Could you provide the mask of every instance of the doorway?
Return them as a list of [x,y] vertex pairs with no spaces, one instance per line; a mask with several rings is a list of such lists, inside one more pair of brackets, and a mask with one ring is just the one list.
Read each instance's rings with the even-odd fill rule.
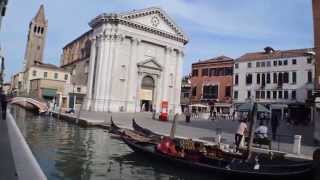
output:
[[155,86],[154,79],[150,76],[145,76],[142,80],[141,86],[140,97],[140,105],[141,111],[152,111],[153,109],[152,110],[154,91]]

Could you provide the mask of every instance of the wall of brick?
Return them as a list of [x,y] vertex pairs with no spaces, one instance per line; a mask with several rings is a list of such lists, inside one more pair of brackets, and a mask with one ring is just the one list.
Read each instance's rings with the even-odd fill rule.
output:
[[313,5],[313,14],[314,32],[314,38],[316,57],[316,77],[315,81],[316,89],[320,89],[320,1],[318,0],[314,0],[312,1]]
[[191,79],[191,87],[197,87],[197,89],[196,96],[191,96],[191,98],[192,104],[200,102],[203,94],[203,86],[206,84],[217,84],[218,86],[218,99],[216,99],[220,102],[224,102],[229,103],[232,101],[231,97],[226,97],[226,87],[229,86],[231,87],[230,92],[231,90],[230,94],[232,97],[232,89],[233,79],[232,75],[226,76],[202,76],[202,69],[206,68],[210,69],[211,68],[216,68],[233,67],[233,62],[231,61],[227,63],[215,63],[197,64],[193,64],[192,69],[198,69],[198,76],[193,76]]

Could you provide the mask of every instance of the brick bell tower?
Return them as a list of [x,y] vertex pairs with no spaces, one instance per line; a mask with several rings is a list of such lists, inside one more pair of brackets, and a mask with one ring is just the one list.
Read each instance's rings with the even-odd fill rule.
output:
[[314,104],[312,116],[314,124],[314,140],[318,143],[320,143],[320,102],[318,102],[320,97],[320,0],[312,0],[313,18],[314,33],[314,37],[315,57],[315,102]]
[[314,32],[314,44],[316,56],[315,57],[315,71],[316,69],[315,76],[315,88],[316,90],[320,90],[320,0],[312,0],[313,14]]
[[43,62],[43,57],[45,45],[47,29],[48,27],[48,22],[45,17],[44,5],[41,5],[36,15],[32,20],[29,25],[29,29],[28,34],[27,43],[24,60],[25,66],[25,70],[34,65],[38,62]]

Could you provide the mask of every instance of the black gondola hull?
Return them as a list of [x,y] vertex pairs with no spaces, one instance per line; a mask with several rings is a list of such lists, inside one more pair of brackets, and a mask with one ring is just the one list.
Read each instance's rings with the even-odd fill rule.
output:
[[214,176],[220,176],[224,177],[228,179],[240,178],[253,179],[260,179],[258,180],[265,179],[269,180],[272,179],[277,179],[282,180],[296,178],[308,178],[308,180],[313,178],[312,165],[306,165],[298,171],[286,172],[268,172],[250,171],[238,170],[228,169],[224,167],[217,167],[201,163],[194,162],[162,154],[154,150],[145,148],[137,143],[129,139],[123,138],[123,140],[134,152],[142,154],[143,156],[147,156],[151,159],[155,159],[162,162],[164,161],[171,165],[179,167],[186,168],[190,170],[194,170],[195,172],[210,173],[214,174]]

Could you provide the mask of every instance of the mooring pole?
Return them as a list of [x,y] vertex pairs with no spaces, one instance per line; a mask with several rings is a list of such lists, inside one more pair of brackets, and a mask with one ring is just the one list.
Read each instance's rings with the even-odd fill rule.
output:
[[250,123],[249,130],[249,140],[247,148],[248,155],[247,159],[248,161],[251,157],[252,153],[252,147],[251,147],[253,143],[254,133],[254,128],[257,118],[257,104],[258,103],[254,102],[252,107],[249,113],[249,119]]

